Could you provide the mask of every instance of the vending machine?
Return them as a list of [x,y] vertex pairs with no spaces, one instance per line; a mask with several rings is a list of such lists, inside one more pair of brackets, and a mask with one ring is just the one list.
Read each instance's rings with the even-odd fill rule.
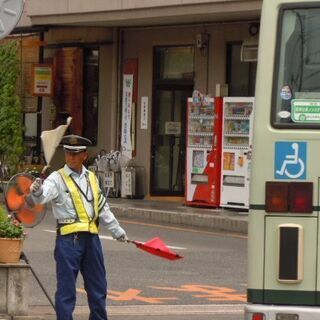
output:
[[254,104],[254,98],[250,97],[243,97],[239,98],[233,97],[227,97],[223,99],[223,114],[222,137],[222,155],[221,178],[221,191],[220,206],[225,207],[249,209],[249,195],[250,169],[252,146],[252,131]]
[[221,149],[222,111],[222,98],[219,97],[215,98],[204,97],[201,99],[189,98],[187,108],[187,131],[186,186],[186,205],[218,207],[220,202]]

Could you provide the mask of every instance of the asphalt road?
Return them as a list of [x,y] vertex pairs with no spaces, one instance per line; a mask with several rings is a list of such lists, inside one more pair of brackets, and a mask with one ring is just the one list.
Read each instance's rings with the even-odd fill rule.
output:
[[[120,220],[130,239],[145,242],[155,237],[159,237],[174,251],[184,256],[182,260],[170,261],[149,254],[137,248],[132,244],[125,244],[112,240],[110,234],[103,230],[101,234],[108,274],[108,304],[110,320],[142,320],[146,319],[163,320],[178,320],[182,319],[195,320],[213,319],[220,320],[234,320],[243,318],[243,308],[246,298],[246,238],[230,234],[222,234],[193,229],[150,224],[146,221]],[[28,236],[24,247],[24,251],[30,263],[52,300],[54,299],[55,285],[55,265],[53,257],[53,252],[55,237],[55,223],[50,211],[43,222],[35,228],[27,230]],[[46,314],[46,319],[54,319],[53,310],[34,277],[30,277],[31,292],[30,299],[33,314]],[[85,293],[81,277],[79,276],[77,306],[74,316],[76,320],[88,319],[88,312]]]

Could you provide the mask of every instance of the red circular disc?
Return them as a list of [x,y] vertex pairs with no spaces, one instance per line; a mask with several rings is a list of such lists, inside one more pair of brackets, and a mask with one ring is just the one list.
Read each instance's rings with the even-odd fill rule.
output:
[[12,177],[9,182],[6,193],[6,200],[8,208],[10,212],[23,226],[28,227],[32,227],[40,223],[44,217],[46,212],[46,206],[42,204],[37,204],[33,203],[32,199],[27,199],[30,192],[30,187],[35,179],[32,175],[24,173],[20,173]]

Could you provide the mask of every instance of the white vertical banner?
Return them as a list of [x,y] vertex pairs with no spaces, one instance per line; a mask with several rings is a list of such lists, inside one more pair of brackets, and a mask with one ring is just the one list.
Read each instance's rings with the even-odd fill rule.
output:
[[125,74],[123,77],[123,84],[122,107],[122,120],[121,143],[121,149],[123,154],[130,159],[132,158],[132,154],[131,133],[131,127],[132,105],[133,83],[133,75]]
[[143,129],[148,129],[148,96],[144,96],[142,97],[141,98],[141,111],[140,128]]

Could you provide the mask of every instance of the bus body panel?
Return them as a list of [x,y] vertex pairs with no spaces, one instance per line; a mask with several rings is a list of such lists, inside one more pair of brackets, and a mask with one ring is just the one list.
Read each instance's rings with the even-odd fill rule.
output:
[[[320,7],[320,1],[278,0],[264,0],[262,8],[256,89],[255,115],[253,133],[253,143],[248,234],[248,304],[245,310],[245,320],[252,319],[252,314],[261,312],[266,315],[265,319],[276,319],[276,314],[298,314],[300,320],[320,319],[320,256],[319,215],[320,147],[320,130],[275,128],[271,124],[271,110],[273,102],[275,63],[278,42],[277,38],[278,28],[279,10],[283,4],[300,6],[313,4]],[[303,143],[306,147],[306,176],[303,182],[313,182],[313,213],[269,213],[265,211],[266,199],[266,181],[278,181],[275,174],[276,146],[279,142],[285,142],[290,144]],[[286,255],[288,250],[281,251],[282,231],[290,227],[299,232],[297,243],[299,247],[297,258],[297,279],[290,280],[279,279],[280,270],[283,263],[285,271],[291,268],[286,263]],[[279,181],[289,182],[302,181],[297,179],[284,180]]]
[[[266,216],[266,221],[265,236],[266,240],[265,245],[265,260],[264,287],[265,291],[271,290],[288,290],[297,292],[300,291],[312,291],[314,294],[316,287],[316,280],[315,276],[316,272],[316,258],[317,238],[313,236],[317,233],[317,221],[316,217],[308,217],[307,219],[304,217],[290,217]],[[286,282],[278,280],[279,256],[278,230],[279,226],[290,224],[300,226],[303,233],[302,238],[302,249],[300,253],[301,257],[303,257],[301,266],[300,267],[302,274],[300,280],[292,280],[292,282]],[[265,300],[267,300],[266,293],[265,294]]]

